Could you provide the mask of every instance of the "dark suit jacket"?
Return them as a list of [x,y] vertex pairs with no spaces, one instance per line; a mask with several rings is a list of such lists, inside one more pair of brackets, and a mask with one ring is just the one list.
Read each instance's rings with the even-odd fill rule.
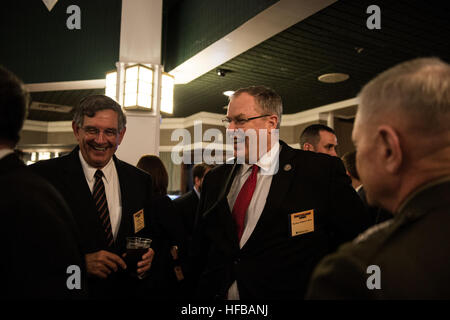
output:
[[[85,177],[78,154],[79,149],[77,146],[69,155],[54,159],[38,162],[30,168],[51,182],[61,193],[71,209],[81,235],[81,246],[83,253],[91,253],[103,250],[111,251],[121,256],[126,250],[126,237],[132,236],[143,237],[148,237],[153,240],[152,245],[155,251],[155,259],[150,272],[155,273],[158,269],[158,246],[160,234],[158,230],[153,227],[153,220],[150,202],[152,195],[152,188],[151,177],[145,172],[114,157],[114,161],[118,175],[121,191],[122,213],[118,234],[113,249],[108,249],[105,233],[95,207],[94,201]],[[150,277],[143,281],[136,280],[129,276],[129,272],[117,272],[109,276],[107,280],[91,277],[89,278],[90,296],[95,297],[110,297],[114,298],[129,297],[134,294],[146,295],[151,293],[144,288],[152,281],[158,281],[156,276]],[[145,228],[137,233],[134,232],[134,221],[133,214],[144,208]]]
[[[162,268],[165,272],[166,285],[159,291],[168,299],[180,299],[185,298],[185,281],[177,279],[174,267],[179,266],[182,268],[184,276],[186,276],[186,260],[187,250],[186,246],[187,240],[181,217],[177,214],[172,200],[166,195],[155,195],[152,200],[152,209],[156,212],[155,217],[155,222],[164,235],[165,246],[159,254],[164,255],[164,261],[166,264]],[[178,259],[174,260],[170,252],[172,246],[178,246]]]
[[191,249],[192,238],[194,229],[194,223],[199,201],[198,197],[194,190],[192,190],[178,198],[173,201],[177,214],[181,217],[186,236],[186,241],[183,252],[182,260],[183,270],[185,278],[181,285],[181,290],[183,295],[188,298],[191,298],[192,296],[194,285],[192,275],[190,256],[189,253]]
[[81,290],[69,290],[66,283],[71,273],[67,274],[67,268],[72,265],[78,266],[84,271],[84,260],[77,244],[75,223],[64,200],[54,187],[44,180],[31,172],[15,154],[11,154],[0,160],[0,215],[1,221],[0,242],[2,258],[0,264],[0,275],[2,287],[0,298],[54,298],[58,299],[82,297],[86,296],[86,274],[81,274]]
[[[274,175],[264,209],[252,234],[241,250],[239,246],[235,226],[226,197],[232,181],[232,177],[239,165],[223,165],[209,171],[204,180],[199,207],[199,214],[194,239],[193,255],[199,280],[197,290],[199,299],[224,299],[231,284],[236,279],[241,299],[303,299],[311,272],[316,264],[322,257],[336,248],[342,242],[351,240],[368,226],[363,205],[353,188],[340,159],[326,155],[294,149],[281,142],[278,173]],[[291,214],[306,211],[314,208],[314,231],[292,237],[290,229]]]
[[364,187],[362,187],[358,190],[358,194],[366,207],[369,215],[373,221],[372,225],[375,225],[390,219],[393,218],[393,214],[388,211],[384,209],[378,207],[370,206],[367,202],[366,195]]
[[175,206],[177,213],[181,216],[185,230],[188,236],[191,237],[193,232],[194,226],[195,217],[197,210],[199,199],[197,195],[193,189],[180,197],[174,200],[173,202]]
[[[446,181],[442,181],[415,195],[392,219],[373,227],[352,242],[341,247],[338,252],[323,259],[315,271],[308,292],[308,299],[450,299],[450,234],[448,230],[450,223],[450,176]],[[368,289],[367,283],[376,284],[376,271],[367,269],[371,264],[379,267],[379,277],[381,289]]]

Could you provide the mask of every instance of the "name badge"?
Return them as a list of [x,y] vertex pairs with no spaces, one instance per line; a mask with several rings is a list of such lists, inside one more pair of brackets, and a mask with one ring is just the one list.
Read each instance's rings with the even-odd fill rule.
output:
[[291,230],[291,235],[292,237],[307,233],[314,232],[314,209],[296,213],[292,213],[290,216]]
[[137,233],[145,227],[144,216],[144,210],[142,209],[140,210],[134,214],[133,213],[134,227],[134,232]]

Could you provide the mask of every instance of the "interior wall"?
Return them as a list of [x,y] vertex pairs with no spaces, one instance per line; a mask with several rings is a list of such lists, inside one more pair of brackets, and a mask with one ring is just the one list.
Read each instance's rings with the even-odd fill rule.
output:
[[338,141],[338,154],[340,158],[347,152],[354,151],[355,149],[354,145],[351,138],[352,134],[353,126],[353,122],[346,120],[335,118],[335,126],[334,130],[335,130]]

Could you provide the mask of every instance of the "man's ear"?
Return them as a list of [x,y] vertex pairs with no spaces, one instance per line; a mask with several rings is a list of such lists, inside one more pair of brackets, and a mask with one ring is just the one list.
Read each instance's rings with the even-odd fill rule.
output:
[[269,117],[268,115],[269,132],[269,134],[271,129],[276,129],[277,127],[278,122],[279,120],[277,115],[270,115]]
[[395,130],[391,126],[383,125],[378,128],[377,133],[379,137],[380,146],[382,153],[382,159],[384,163],[385,167],[388,172],[392,174],[397,173],[402,164],[403,159],[403,155],[401,146],[399,136]]
[[118,145],[120,145],[124,137],[126,131],[126,127],[124,127],[119,133],[119,138]]
[[194,177],[194,181],[192,182],[194,182],[194,186],[200,185],[199,184],[200,179],[198,177]]
[[80,129],[76,123],[74,122],[76,121],[72,121],[72,126],[73,132],[75,136],[77,139],[78,141],[79,133],[79,129]]
[[304,143],[302,149],[302,150],[309,151],[315,151],[315,149],[313,145],[309,143]]

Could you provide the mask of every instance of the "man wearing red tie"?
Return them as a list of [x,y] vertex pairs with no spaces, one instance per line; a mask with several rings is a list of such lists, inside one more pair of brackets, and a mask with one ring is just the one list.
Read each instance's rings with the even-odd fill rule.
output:
[[312,269],[322,257],[336,249],[339,244],[352,239],[365,229],[369,224],[362,204],[352,187],[339,158],[293,149],[278,139],[282,110],[281,97],[271,89],[263,86],[255,86],[238,90],[231,96],[226,117],[223,121],[227,128],[227,134],[244,133],[244,137],[238,134],[234,141],[235,159],[211,170],[205,177],[196,222],[192,255],[197,278],[197,297],[201,299],[231,300],[303,298]]

